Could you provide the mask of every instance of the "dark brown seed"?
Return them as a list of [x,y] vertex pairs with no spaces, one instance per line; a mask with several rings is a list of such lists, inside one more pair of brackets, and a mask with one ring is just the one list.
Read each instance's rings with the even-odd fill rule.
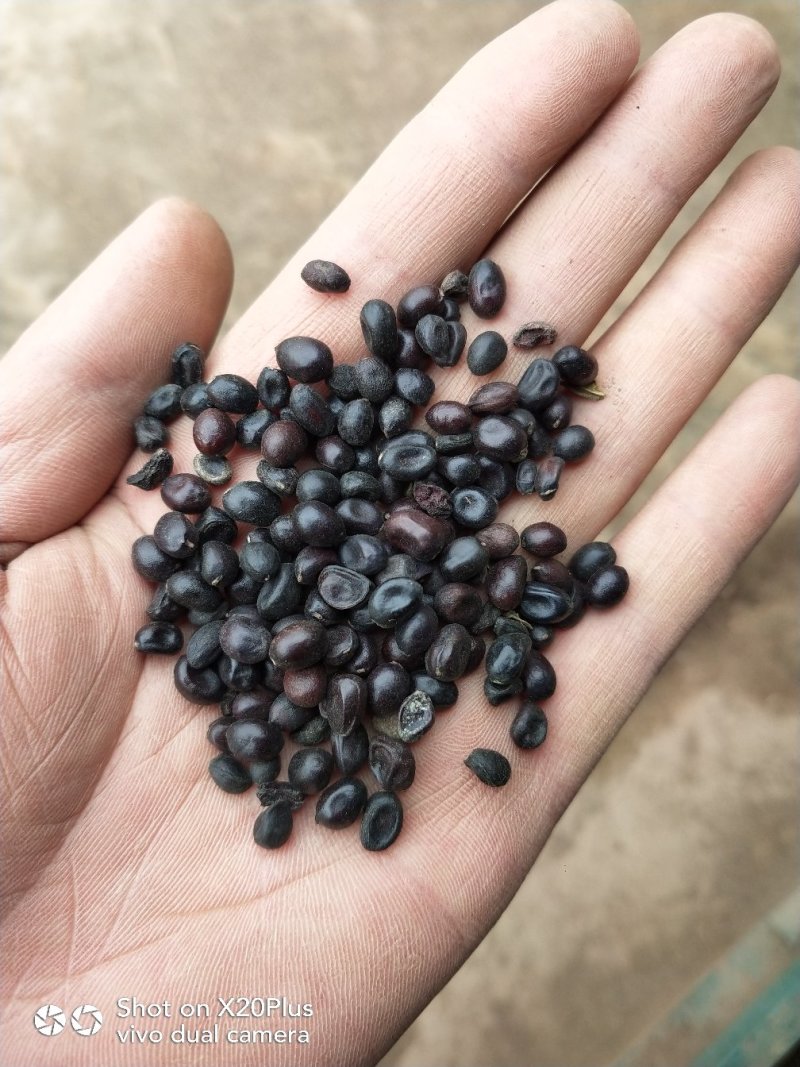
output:
[[278,801],[262,811],[256,819],[253,828],[253,837],[256,844],[264,848],[273,849],[281,847],[287,841],[291,834],[293,826],[291,806],[285,801]]
[[539,557],[551,557],[559,554],[565,550],[567,545],[567,537],[563,530],[551,522],[538,522],[527,526],[522,530],[521,537],[522,547],[527,551]]
[[262,621],[244,615],[234,615],[227,619],[221,629],[219,640],[223,652],[238,662],[248,664],[262,663],[266,658],[270,643],[270,633]]
[[426,482],[415,482],[412,489],[413,499],[420,509],[430,515],[443,518],[449,517],[452,511],[452,505],[449,493],[444,489],[437,485]]
[[203,376],[204,354],[198,346],[190,343],[184,343],[177,346],[171,357],[171,381],[183,389],[191,385],[201,382]]
[[349,611],[365,601],[370,592],[371,584],[367,577],[353,570],[335,565],[326,567],[320,574],[318,580],[318,589],[324,600],[334,609],[342,611]]
[[569,424],[572,416],[573,402],[571,397],[565,393],[559,393],[547,407],[537,412],[536,418],[538,423],[545,429],[549,431],[555,431],[565,429]]
[[308,447],[308,437],[305,431],[298,423],[280,420],[272,424],[264,431],[261,442],[261,451],[263,458],[275,468],[289,468],[299,459],[304,456]]
[[401,666],[395,663],[381,663],[368,674],[366,681],[369,711],[374,716],[379,717],[396,713],[402,703],[411,691],[411,680],[407,671]]
[[551,499],[557,491],[560,477],[565,461],[559,457],[549,456],[540,461],[537,468],[537,477],[536,490],[543,501]]
[[211,503],[211,495],[205,483],[195,475],[181,473],[171,475],[165,479],[161,487],[161,495],[166,505],[174,510],[186,513],[197,514],[209,507]]
[[513,611],[520,604],[528,577],[526,560],[522,556],[513,554],[505,558],[499,560],[490,567],[486,579],[486,591],[491,603],[504,612]]
[[431,314],[440,314],[442,297],[439,287],[431,285],[422,285],[409,290],[399,301],[397,307],[397,320],[399,325],[406,329],[414,329],[419,321],[425,316]]
[[507,759],[495,750],[480,748],[476,748],[464,761],[465,765],[485,784],[495,787],[502,787],[509,781],[511,774],[511,768]]
[[490,525],[476,532],[475,538],[486,552],[490,560],[498,560],[511,555],[519,547],[520,539],[518,534],[514,527],[506,523],[498,522]]
[[533,321],[522,324],[513,335],[513,342],[516,347],[525,348],[531,348],[543,345],[550,345],[555,341],[557,334],[556,328],[547,323],[539,321]]
[[313,337],[297,336],[282,340],[275,349],[277,363],[282,371],[290,378],[298,382],[307,383],[319,382],[329,377],[333,370],[333,358],[330,348],[323,342]]
[[491,318],[498,314],[504,303],[506,295],[506,282],[502,271],[496,263],[489,259],[482,259],[475,263],[470,272],[468,282],[468,297],[470,306],[475,314],[482,318]]
[[297,383],[291,390],[289,407],[291,414],[296,422],[313,437],[322,438],[332,434],[335,427],[335,417],[325,398],[311,386],[303,383]]
[[286,803],[292,811],[300,810],[305,799],[305,794],[287,781],[277,780],[272,780],[259,783],[256,788],[256,794],[261,804],[267,808],[277,803],[282,802]]
[[344,269],[332,261],[318,260],[311,260],[301,269],[301,278],[308,286],[316,291],[326,293],[340,293],[348,290],[351,283],[350,277]]
[[542,582],[562,588],[571,593],[575,584],[573,577],[565,565],[556,559],[547,558],[538,560],[532,566],[530,572],[530,580],[536,582]]
[[392,791],[407,789],[413,784],[416,769],[413,751],[409,745],[397,739],[378,735],[371,740],[369,751],[369,760],[370,768],[382,790]]
[[433,605],[434,610],[443,621],[450,623],[459,623],[466,627],[472,626],[480,617],[483,607],[483,603],[478,589],[468,583],[452,582],[444,585],[435,593]]
[[361,780],[353,777],[344,777],[326,788],[319,797],[316,807],[315,822],[331,828],[340,828],[351,825],[360,815],[367,801],[367,788]]
[[432,643],[426,655],[425,664],[427,673],[436,679],[443,681],[456,681],[465,673],[472,648],[471,636],[462,624],[451,623],[443,626]]
[[230,451],[236,442],[236,427],[232,419],[224,412],[215,408],[207,408],[198,415],[193,424],[192,431],[195,444],[199,451],[206,455],[223,455]]
[[469,280],[467,275],[459,270],[453,270],[446,275],[441,284],[440,288],[444,297],[462,301],[467,297]]
[[360,835],[362,846],[369,851],[381,851],[387,849],[397,838],[403,826],[403,809],[400,801],[393,792],[375,792],[367,801],[362,817]]
[[297,670],[286,670],[283,681],[285,694],[291,702],[302,708],[316,708],[325,695],[328,682],[327,672],[321,663],[313,666]]
[[269,648],[269,659],[279,668],[285,670],[297,670],[315,665],[323,659],[328,646],[328,636],[323,625],[313,619],[306,619],[301,622],[292,623],[273,635]]
[[421,561],[429,561],[435,558],[452,537],[452,529],[444,520],[431,516],[420,510],[393,512],[381,528],[381,535],[392,547]]
[[126,483],[145,490],[151,490],[163,483],[170,474],[173,468],[173,458],[170,452],[164,448],[159,448],[145,463],[140,469],[126,479]]
[[198,543],[199,538],[195,525],[181,512],[170,511],[160,517],[154,527],[153,538],[157,546],[168,555],[176,559],[186,559],[193,555]]
[[459,434],[469,430],[472,424],[472,413],[467,405],[454,401],[441,401],[432,405],[425,413],[425,420],[432,429],[439,433],[448,435]]
[[516,408],[519,402],[519,397],[517,387],[511,383],[498,381],[494,381],[479,387],[471,396],[468,402],[469,409],[476,415],[506,414]]
[[348,734],[333,733],[331,737],[331,749],[336,766],[340,773],[346,776],[356,774],[367,762],[369,750],[369,738],[365,727],[358,721]]

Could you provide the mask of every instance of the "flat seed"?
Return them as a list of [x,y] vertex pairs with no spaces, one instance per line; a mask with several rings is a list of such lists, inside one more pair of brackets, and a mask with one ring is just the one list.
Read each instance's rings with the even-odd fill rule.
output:
[[305,794],[287,781],[277,780],[257,784],[256,793],[261,804],[267,808],[277,803],[286,803],[292,812],[300,809],[305,799]]
[[483,748],[475,748],[464,761],[465,765],[485,784],[495,787],[502,787],[509,781],[511,774],[511,768],[508,760],[501,754],[494,750]]
[[556,327],[541,321],[532,321],[523,324],[516,330],[513,336],[513,343],[516,347],[525,348],[531,348],[543,345],[551,345],[557,337]]
[[362,817],[360,835],[362,846],[369,851],[381,851],[387,849],[397,838],[403,826],[403,809],[400,801],[393,792],[375,792],[367,801]]
[[166,445],[168,438],[168,430],[161,420],[153,416],[141,415],[134,422],[134,434],[137,446],[144,451],[152,453]]
[[230,463],[224,456],[206,455],[199,453],[193,457],[193,467],[197,476],[209,485],[222,485],[232,481],[233,471]]
[[170,475],[173,468],[173,458],[170,452],[163,448],[159,448],[145,463],[139,470],[126,479],[126,483],[145,490],[151,490],[162,484],[166,478]]
[[369,749],[369,766],[382,790],[391,791],[408,789],[414,781],[416,767],[413,752],[409,745],[398,739],[377,735],[372,739]]
[[322,596],[330,606],[337,610],[348,611],[360,604],[366,599],[370,592],[371,584],[368,578],[361,574],[343,567],[334,565],[324,568],[318,579],[318,587]]
[[459,270],[453,270],[447,274],[441,283],[440,289],[444,297],[462,301],[467,297],[469,280],[467,275],[463,272]]

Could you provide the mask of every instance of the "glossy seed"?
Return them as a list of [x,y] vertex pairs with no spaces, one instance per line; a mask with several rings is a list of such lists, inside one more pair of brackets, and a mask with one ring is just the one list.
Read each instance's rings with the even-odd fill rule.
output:
[[575,552],[569,563],[569,570],[579,581],[586,582],[600,569],[611,566],[616,562],[616,552],[611,544],[604,542],[592,542],[584,545]]
[[214,664],[222,653],[219,637],[220,631],[223,625],[223,620],[213,620],[201,626],[191,635],[186,648],[186,656],[189,666],[196,670],[201,670]]
[[564,551],[567,545],[567,537],[563,530],[551,522],[539,522],[526,526],[521,533],[521,544],[525,550],[539,557],[551,557],[559,554]]
[[467,405],[454,401],[439,401],[431,406],[425,413],[425,422],[438,433],[449,435],[460,434],[469,430],[472,424],[472,413]]
[[280,512],[280,498],[270,491],[258,481],[241,481],[223,493],[222,504],[226,512],[237,521],[264,527],[269,525]]
[[500,415],[509,413],[516,408],[519,402],[518,387],[509,382],[493,381],[481,386],[473,392],[468,401],[468,406],[474,415]]
[[267,849],[273,849],[281,847],[289,838],[292,832],[293,822],[291,806],[285,801],[277,801],[269,807],[264,809],[256,818],[253,829],[253,837],[256,844]]
[[146,535],[136,539],[132,546],[131,555],[134,568],[139,575],[147,580],[161,582],[166,580],[181,566],[180,562],[162,551],[156,544],[152,536]]
[[448,323],[437,314],[425,314],[417,323],[415,327],[415,337],[420,347],[425,354],[435,359],[443,357],[447,353],[449,345]]
[[308,437],[304,429],[298,423],[285,421],[277,421],[265,429],[261,441],[261,454],[266,461],[276,468],[286,468],[290,467],[305,454],[308,446]]
[[363,723],[357,722],[348,734],[332,733],[331,738],[331,749],[337,770],[344,775],[352,775],[358,772],[367,762],[369,749],[369,737]]
[[215,377],[208,383],[207,394],[214,407],[226,412],[241,414],[247,414],[255,410],[259,400],[256,388],[249,382],[241,376],[233,374],[223,374]]
[[533,321],[522,324],[513,334],[513,343],[516,347],[525,348],[531,348],[543,345],[550,345],[555,341],[557,334],[556,328],[547,323],[539,321]]
[[528,445],[528,439],[524,429],[515,421],[502,415],[488,415],[478,420],[474,433],[476,451],[495,460],[518,462],[526,457]]
[[279,632],[273,634],[269,649],[269,659],[278,667],[284,670],[297,670],[319,663],[325,655],[328,644],[327,634],[323,625],[314,619],[305,619],[282,628]]
[[539,650],[533,650],[529,652],[524,668],[523,679],[526,697],[532,700],[543,700],[553,695],[557,684],[556,672],[549,661]]
[[184,343],[177,346],[171,356],[171,382],[183,388],[199,383],[202,379],[204,366],[204,354],[198,346],[190,343]]
[[174,383],[159,386],[150,394],[145,403],[143,410],[144,414],[157,418],[165,422],[171,421],[181,414],[181,399],[182,387]]
[[564,459],[554,456],[549,456],[540,461],[537,468],[536,490],[542,500],[549,500],[554,496],[558,489],[560,477],[564,464]]
[[191,418],[195,418],[201,412],[212,406],[212,403],[208,395],[207,383],[203,382],[198,382],[184,388],[181,393],[180,402],[181,411]]
[[422,586],[413,579],[398,577],[382,583],[370,594],[368,608],[370,616],[379,627],[388,628],[396,626],[398,622],[408,617],[415,611],[423,596]]
[[360,815],[367,801],[367,788],[361,780],[353,777],[344,777],[326,788],[318,798],[315,814],[315,822],[330,828],[340,828],[351,825]]
[[236,758],[243,762],[254,760],[264,761],[272,759],[280,753],[284,743],[281,731],[276,724],[260,717],[235,719],[226,732],[226,739],[230,753]]
[[419,321],[425,316],[430,314],[439,313],[442,297],[439,287],[431,285],[420,285],[406,292],[397,304],[397,321],[400,326],[407,329],[414,329]]
[[290,378],[303,383],[312,383],[321,381],[329,377],[333,369],[333,358],[330,348],[323,342],[313,337],[297,336],[282,340],[275,348],[276,360],[281,370]]
[[493,706],[497,706],[520,694],[523,689],[523,683],[522,679],[518,678],[513,679],[509,682],[501,684],[496,683],[489,678],[485,676],[483,684],[484,695],[489,704]]
[[537,411],[536,419],[540,426],[547,430],[552,432],[564,429],[569,425],[572,416],[573,402],[571,397],[565,393],[558,393],[546,408]]
[[235,615],[226,620],[220,632],[220,644],[223,652],[240,663],[249,664],[261,663],[266,659],[270,641],[270,635],[268,629],[260,620],[241,615]]
[[485,784],[495,787],[502,787],[509,781],[511,774],[511,768],[508,760],[501,754],[494,750],[483,748],[475,748],[464,761],[465,765]]
[[527,633],[508,633],[496,638],[490,645],[486,653],[486,674],[490,681],[500,686],[508,685],[521,676],[527,657],[531,651],[531,640]]
[[533,412],[548,406],[555,397],[561,381],[558,370],[554,363],[550,360],[542,358],[537,358],[532,360],[521,377],[518,386],[520,405]]
[[208,408],[200,413],[194,421],[192,429],[193,438],[196,446],[200,452],[206,455],[226,455],[236,443],[236,427],[232,419],[224,412],[215,408]]
[[562,381],[571,386],[587,386],[595,381],[598,370],[598,365],[594,355],[576,346],[564,346],[553,355],[553,362],[557,369]]
[[350,277],[344,269],[332,261],[320,260],[311,260],[305,264],[301,271],[301,278],[313,290],[324,293],[340,293],[345,292],[349,289],[351,282]]
[[587,581],[585,588],[585,596],[587,601],[594,606],[607,607],[615,605],[621,601],[629,589],[629,579],[627,571],[618,564],[597,569]]
[[177,511],[194,514],[199,513],[208,508],[211,503],[211,497],[208,488],[202,480],[195,475],[180,473],[171,475],[163,480],[161,487],[161,496],[165,504]]
[[479,376],[489,374],[498,368],[505,360],[508,349],[505,339],[495,331],[485,331],[475,336],[469,347],[467,355],[467,365],[472,374]]
[[170,452],[164,448],[159,448],[145,463],[140,469],[126,479],[126,483],[145,490],[151,490],[162,484],[166,478],[170,475],[173,468],[173,458]]
[[496,263],[489,259],[482,259],[475,263],[469,272],[468,287],[468,300],[473,312],[481,318],[490,318],[496,316],[503,306],[506,295],[506,282],[502,271]]
[[551,625],[564,619],[570,614],[572,607],[570,596],[563,590],[540,583],[528,583],[525,587],[519,610],[520,615],[528,622]]
[[472,647],[471,636],[462,624],[450,623],[443,626],[429,648],[425,658],[426,672],[434,678],[443,681],[455,681],[466,672]]
[[498,509],[497,500],[489,493],[477,486],[456,489],[451,495],[453,510],[453,518],[461,525],[472,530],[479,530],[491,524],[496,517]]
[[426,405],[434,393],[435,385],[431,377],[419,368],[411,367],[400,367],[395,373],[395,391],[398,396],[406,400],[413,405],[418,406]]
[[369,797],[363,812],[360,831],[360,838],[362,846],[369,851],[381,851],[387,849],[397,838],[403,826],[403,810],[401,802],[393,792],[376,792]]
[[578,425],[571,425],[556,433],[552,446],[554,455],[568,462],[580,460],[593,450],[595,443],[594,435],[588,428]]
[[153,538],[157,546],[168,555],[176,559],[185,559],[192,556],[198,544],[199,538],[196,527],[185,515],[179,512],[171,511],[161,516],[156,522],[153,532]]
[[381,360],[391,361],[397,350],[399,342],[395,312],[391,305],[385,301],[377,299],[366,301],[361,310],[360,319],[364,340],[371,354]]
[[321,713],[327,718],[334,734],[348,734],[367,709],[367,685],[363,678],[355,674],[341,672],[334,675],[329,679],[324,703],[320,708]]
[[202,705],[215,704],[221,700],[225,691],[225,686],[217,673],[210,667],[199,670],[190,667],[184,654],[176,662],[174,669],[174,678],[175,686],[182,695],[191,702]]
[[145,625],[138,630],[134,639],[134,645],[137,651],[153,654],[172,654],[179,651],[183,644],[183,636],[181,630],[173,624],[168,622],[152,622]]
[[536,462],[528,457],[516,466],[515,481],[516,491],[523,495],[532,495],[536,490],[538,472],[538,468]]
[[332,753],[322,748],[311,747],[295,752],[290,759],[287,771],[288,779],[291,785],[306,795],[313,795],[319,793],[328,785],[333,771],[334,763]]

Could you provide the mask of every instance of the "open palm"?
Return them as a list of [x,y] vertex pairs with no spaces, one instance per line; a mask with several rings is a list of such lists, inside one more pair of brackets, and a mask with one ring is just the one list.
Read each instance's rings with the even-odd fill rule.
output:
[[[460,763],[476,744],[508,749],[508,714],[485,704],[478,672],[460,683],[461,700],[416,747],[418,770],[399,843],[385,854],[365,853],[355,832],[316,829],[307,804],[287,848],[267,854],[251,841],[257,799],[222,794],[206,775],[208,716],[175,693],[169,661],[132,651],[149,592],[129,566],[130,543],[164,510],[161,500],[124,484],[142,456],[130,457],[129,424],[149,390],[166,377],[167,354],[183,339],[210,349],[228,302],[232,270],[226,241],[209,217],[182,201],[165,201],[143,213],[47,311],[0,364],[0,512],[4,737],[4,1065],[311,1062],[372,1063],[461,964],[511,898],[560,815],[675,645],[780,511],[794,487],[800,464],[780,427],[798,425],[800,391],[790,379],[765,379],[744,394],[616,540],[618,554],[633,577],[630,595],[612,614],[590,613],[578,628],[561,633],[551,651],[560,686],[548,706],[552,732],[542,750],[511,755],[514,773],[506,790],[488,793]],[[555,323],[561,344],[584,342],[681,207],[766,101],[779,73],[774,43],[756,23],[724,14],[692,23],[633,76],[638,39],[626,12],[609,0],[558,0],[482,50],[396,139],[342,204],[211,354],[207,375],[233,370],[253,380],[282,337],[305,333],[324,338],[340,361],[360,356],[358,310],[372,296],[395,300],[414,283],[432,281],[488,252],[505,270],[510,294],[495,327],[506,335],[531,317]],[[565,527],[573,546],[590,539],[620,510],[780,294],[798,262],[798,161],[789,149],[770,149],[748,160],[614,327],[594,347],[607,397],[601,405],[579,400],[577,420],[593,429],[599,446],[587,462],[571,470],[554,502],[508,499],[499,517],[518,527],[544,517]],[[94,1039],[43,1040],[30,1023],[40,1004],[97,1004],[110,1017],[117,998],[135,994],[143,1000],[216,1003],[217,996],[280,996],[312,1004],[311,1052],[297,1046],[123,1048],[109,1023]],[[354,281],[345,297],[319,297],[299,281],[300,265],[317,256],[343,263]],[[440,398],[465,399],[475,382],[464,366],[435,373]],[[177,424],[172,433],[177,470],[190,470],[191,431]],[[527,357],[514,350],[494,377],[517,379]],[[298,1026],[275,1018],[251,1026]]]

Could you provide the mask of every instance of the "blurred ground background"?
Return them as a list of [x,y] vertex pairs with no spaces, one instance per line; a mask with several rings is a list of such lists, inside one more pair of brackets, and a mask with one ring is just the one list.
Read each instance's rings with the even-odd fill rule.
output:
[[[237,316],[364,170],[387,141],[473,51],[538,6],[537,0],[373,0],[216,0],[0,0],[2,161],[2,345],[4,349],[106,242],[155,197],[174,192],[195,199],[217,216],[232,243],[238,275],[229,318]],[[510,1067],[516,1065],[595,1067],[608,1062],[649,1029],[751,925],[789,892],[797,878],[797,606],[796,516],[786,512],[675,655],[557,828],[511,906],[478,950],[387,1056],[384,1067]],[[773,32],[785,56],[784,79],[760,119],[682,214],[639,276],[650,274],[676,236],[708,203],[738,161],[757,148],[775,142],[796,143],[798,10],[795,0],[729,0],[726,8],[755,16]],[[734,394],[766,371],[796,372],[796,286],[763,326],[641,490],[647,494],[682,457]],[[640,24],[644,58],[687,20],[718,8],[707,0],[622,0]],[[676,1043],[663,1062],[678,1065],[688,1056]]]

